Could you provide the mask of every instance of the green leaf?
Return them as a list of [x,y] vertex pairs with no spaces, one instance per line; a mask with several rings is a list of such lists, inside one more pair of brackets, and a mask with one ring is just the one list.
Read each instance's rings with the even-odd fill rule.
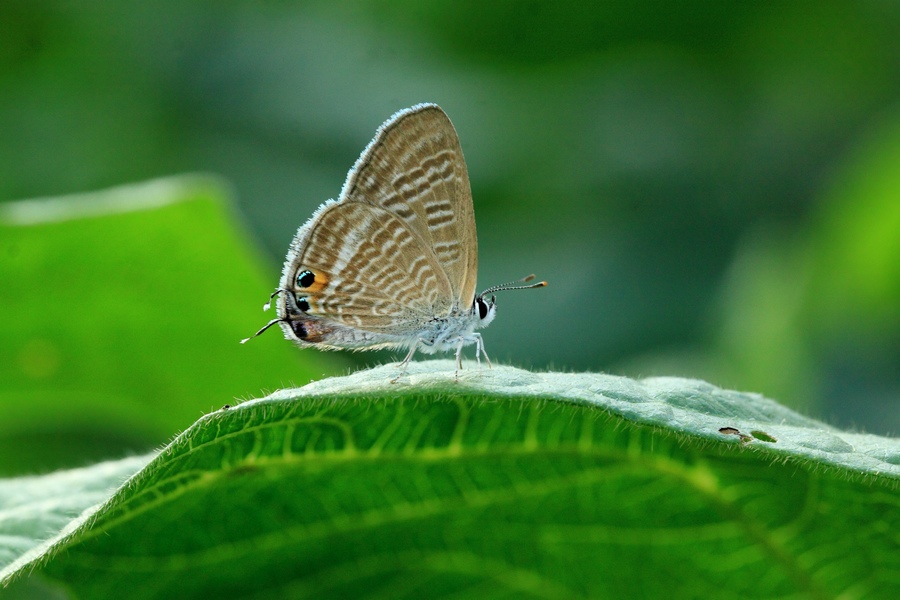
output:
[[37,477],[25,477],[0,481],[0,563],[6,567],[4,573],[13,573],[20,566],[40,558],[50,549],[52,540],[61,532],[74,530],[84,524],[86,520],[126,479],[145,466],[156,454],[100,463],[90,467],[59,472]]
[[15,474],[75,465],[160,446],[203,413],[241,397],[256,397],[265,386],[303,382],[337,370],[322,353],[299,353],[276,334],[258,338],[252,346],[238,344],[271,317],[259,310],[277,281],[278,270],[274,264],[265,265],[233,218],[226,186],[212,177],[186,176],[69,197],[20,201],[0,205],[0,357],[0,473]]
[[[0,555],[19,558],[0,572],[6,583],[39,564],[39,580],[81,598],[109,598],[128,590],[129,598],[287,597],[411,598],[416,597],[722,597],[723,591],[733,597],[894,597],[900,588],[895,532],[900,530],[897,489],[900,472],[900,440],[842,432],[802,416],[758,395],[722,390],[701,381],[667,378],[636,380],[597,374],[534,373],[506,367],[464,369],[456,384],[451,361],[412,363],[409,374],[393,385],[393,364],[280,392],[204,416],[141,469],[143,459],[4,483],[1,487],[0,541],[19,529],[19,546],[5,543]],[[67,507],[82,516],[62,527],[51,487],[80,478],[79,487],[95,489],[130,471],[137,472],[98,508],[92,495]],[[7,497],[27,489],[36,498],[51,497],[50,508]],[[34,513],[27,522],[16,517],[28,505]],[[21,538],[30,539],[33,554],[23,553]],[[57,537],[39,546],[39,540],[52,529]]]

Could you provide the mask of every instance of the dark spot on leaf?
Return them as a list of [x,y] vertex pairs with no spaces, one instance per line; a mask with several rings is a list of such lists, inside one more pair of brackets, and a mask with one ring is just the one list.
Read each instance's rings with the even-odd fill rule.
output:
[[255,472],[260,470],[259,466],[253,464],[249,464],[245,463],[237,466],[229,471],[228,472],[229,477],[236,477]]
[[752,440],[752,437],[743,433],[736,428],[732,427],[721,427],[718,431],[725,435],[737,435],[740,439],[741,443],[746,443]]

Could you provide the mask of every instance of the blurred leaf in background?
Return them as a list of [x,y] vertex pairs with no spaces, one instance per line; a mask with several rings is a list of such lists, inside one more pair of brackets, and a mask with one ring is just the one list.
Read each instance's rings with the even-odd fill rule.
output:
[[[544,295],[502,298],[499,317],[486,334],[495,359],[530,366],[705,377],[723,386],[757,391],[837,422],[883,433],[900,431],[899,292],[896,282],[896,138],[891,134],[900,115],[900,4],[876,1],[772,2],[740,4],[695,0],[675,4],[511,2],[209,3],[192,0],[79,4],[14,0],[0,4],[0,200],[66,194],[187,171],[213,171],[234,184],[241,211],[267,253],[267,278],[276,282],[280,262],[295,230],[323,200],[337,195],[348,169],[380,123],[398,109],[423,101],[438,102],[455,122],[469,166],[478,221],[482,286],[534,272],[552,283]],[[263,385],[277,386],[294,374],[279,371]],[[358,355],[367,364],[390,356]]]
[[261,278],[260,259],[231,219],[226,188],[216,179],[184,176],[74,197],[13,202],[0,205],[0,312],[3,316],[0,370],[0,476],[72,466],[158,447],[203,414],[230,402],[334,372],[318,352],[300,355],[276,334],[258,340],[250,347],[237,343],[268,320],[260,308],[276,282]]
[[[898,423],[900,368],[900,112],[896,111],[875,123],[871,131],[849,155],[834,184],[827,192],[821,207],[810,228],[810,253],[812,265],[805,303],[806,322],[822,364],[821,375],[825,388],[838,416],[848,422],[880,423],[893,434],[900,434]],[[856,412],[861,406],[867,412],[864,418]]]

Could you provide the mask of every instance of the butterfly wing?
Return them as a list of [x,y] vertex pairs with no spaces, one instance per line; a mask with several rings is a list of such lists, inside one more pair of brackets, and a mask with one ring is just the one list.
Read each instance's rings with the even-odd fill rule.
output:
[[364,348],[406,345],[434,320],[473,306],[477,269],[477,243],[470,187],[466,167],[456,132],[444,112],[435,105],[419,105],[396,114],[382,126],[350,172],[338,201],[325,203],[299,231],[291,245],[282,276],[278,310],[286,335],[303,346],[308,343],[327,348]]
[[[309,305],[308,314],[332,319],[348,326],[369,330],[401,331],[425,320],[448,311],[450,306],[450,285],[439,264],[400,218],[380,207],[359,203],[331,203],[324,205],[298,235],[296,253],[286,266],[281,288],[290,290]],[[308,285],[301,285],[297,275],[307,272],[313,273]]]
[[[340,203],[360,203],[382,208],[400,219],[411,234],[421,240],[422,249],[440,267],[449,283],[451,300],[461,309],[469,309],[474,301],[477,272],[477,240],[471,189],[465,162],[457,134],[447,115],[436,104],[420,104],[396,114],[382,126],[350,172],[340,197]],[[435,290],[422,290],[432,294]]]

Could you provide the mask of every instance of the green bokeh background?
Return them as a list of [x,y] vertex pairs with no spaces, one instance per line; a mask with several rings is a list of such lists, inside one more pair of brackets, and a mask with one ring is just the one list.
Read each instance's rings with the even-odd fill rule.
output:
[[[349,168],[381,122],[397,110],[425,100],[439,103],[455,123],[468,161],[479,228],[481,288],[534,272],[551,283],[547,289],[500,296],[498,318],[485,335],[493,360],[536,368],[603,371],[633,376],[664,374],[703,378],[724,387],[756,391],[833,423],[891,435],[900,431],[900,6],[891,2],[565,2],[222,2],[167,0],[135,3],[4,0],[0,5],[0,200],[67,194],[192,171],[215,172],[233,185],[244,224],[263,250],[273,287],[291,236],[321,202],[337,195]],[[196,291],[197,311],[214,310],[221,297]],[[387,360],[391,355],[351,356],[361,364]],[[211,408],[205,397],[195,411]]]

